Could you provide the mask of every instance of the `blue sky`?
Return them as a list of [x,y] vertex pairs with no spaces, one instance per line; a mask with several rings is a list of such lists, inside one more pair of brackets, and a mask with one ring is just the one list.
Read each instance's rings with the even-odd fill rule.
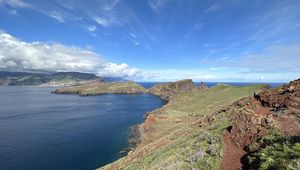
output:
[[51,0],[47,1],[29,0],[0,0],[0,70],[11,70],[78,71],[91,72],[104,76],[112,76],[123,77],[139,81],[171,81],[190,77],[196,81],[288,81],[300,77],[300,0],[259,0],[255,1],[247,0],[131,0]]

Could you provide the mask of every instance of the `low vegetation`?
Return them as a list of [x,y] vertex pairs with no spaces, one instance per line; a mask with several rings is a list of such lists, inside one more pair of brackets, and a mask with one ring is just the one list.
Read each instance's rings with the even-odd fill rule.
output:
[[101,94],[114,93],[126,93],[124,94],[131,93],[143,93],[145,92],[145,88],[138,84],[130,81],[126,82],[117,82],[109,83],[99,82],[95,82],[84,85],[77,86],[67,87],[60,89],[55,90],[53,93],[62,94],[78,94],[82,96],[97,95]]
[[[141,128],[143,132],[141,144],[137,147],[135,151],[131,152],[125,157],[117,161],[102,168],[105,169],[220,169],[223,152],[222,134],[225,129],[230,126],[230,122],[226,118],[224,113],[217,113],[218,110],[242,98],[253,94],[253,92],[266,86],[264,85],[258,85],[241,87],[237,87],[226,85],[219,85],[204,91],[196,88],[191,91],[176,91],[177,95],[167,105],[150,113]],[[210,123],[211,118],[214,122]],[[199,124],[200,121],[205,123]]]
[[300,137],[292,137],[286,136],[277,132],[278,133],[272,133],[264,137],[259,141],[252,144],[251,143],[252,147],[257,147],[257,151],[249,154],[245,158],[245,169],[263,169],[261,170],[277,169],[296,170],[300,169]]

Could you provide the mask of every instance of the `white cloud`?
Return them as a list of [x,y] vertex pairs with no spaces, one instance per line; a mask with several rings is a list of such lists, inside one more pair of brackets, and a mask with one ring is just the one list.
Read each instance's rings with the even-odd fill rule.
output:
[[241,60],[240,60],[235,64],[244,67],[261,69],[266,70],[270,70],[282,72],[284,70],[292,71],[296,69],[300,70],[300,44],[293,44],[289,45],[281,45],[271,46],[263,50],[262,52],[258,53],[254,53],[243,56]]
[[152,70],[148,72],[152,73],[152,80],[155,81],[159,81],[163,82],[170,81],[175,81],[183,79],[193,79],[193,81],[213,81],[219,78],[214,72],[209,71],[206,69],[187,70],[173,69],[164,69],[160,70]]
[[171,1],[169,0],[148,0],[148,3],[151,8],[157,12],[161,10],[165,5],[168,1]]
[[129,67],[128,65],[124,63],[120,64],[105,62],[102,60],[100,55],[87,49],[84,49],[72,46],[66,46],[62,44],[57,43],[53,43],[33,42],[29,43],[18,39],[0,30],[0,70],[27,71],[48,71],[52,72],[61,71],[74,71],[95,73],[101,76],[124,77],[131,79],[142,79],[150,75],[150,73],[134,68]]
[[104,27],[106,27],[110,25],[110,21],[104,18],[100,17],[95,17],[94,20],[99,24]]
[[106,76],[110,76],[112,75],[116,77],[127,77],[133,79],[144,79],[147,77],[151,76],[151,73],[144,71],[142,71],[136,68],[130,68],[127,64],[123,63],[121,64],[109,63],[105,63],[103,69],[99,70],[98,73],[100,75]]
[[53,12],[50,12],[49,16],[57,20],[58,21],[63,23],[64,21],[65,23],[65,17],[60,13],[56,11],[51,11]]
[[119,2],[119,0],[112,0],[111,3],[106,4],[103,9],[106,11],[109,11],[115,8],[115,7]]
[[207,13],[217,11],[221,9],[221,7],[219,5],[215,4],[209,7],[204,11]]
[[97,27],[95,25],[91,25],[86,27],[90,32],[93,32],[97,30]]
[[6,5],[17,8],[27,8],[32,6],[28,3],[26,2],[25,2],[22,0],[0,0],[0,5]]
[[136,38],[136,35],[132,33],[129,33],[129,34],[132,38]]

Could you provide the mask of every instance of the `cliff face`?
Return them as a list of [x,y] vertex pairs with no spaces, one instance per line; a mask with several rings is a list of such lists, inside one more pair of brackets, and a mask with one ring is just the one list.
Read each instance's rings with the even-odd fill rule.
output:
[[196,87],[192,80],[190,79],[185,79],[187,80],[182,80],[174,82],[159,84],[155,85],[155,86],[149,89],[148,88],[148,93],[150,93],[159,96],[163,99],[168,100],[168,101],[175,97],[179,94],[183,92],[190,92],[196,89]]
[[191,79],[187,79],[185,80],[180,80],[169,84],[168,87],[171,89],[182,91],[190,91],[194,89],[195,89],[195,85]]

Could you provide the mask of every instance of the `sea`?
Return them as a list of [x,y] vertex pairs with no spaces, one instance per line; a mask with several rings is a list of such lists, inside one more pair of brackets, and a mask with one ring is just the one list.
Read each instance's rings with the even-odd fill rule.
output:
[[[121,152],[129,146],[129,140],[132,126],[142,123],[144,114],[149,111],[153,110],[162,106],[165,102],[156,96],[145,94],[128,95],[116,94],[110,94],[94,96],[81,97],[77,95],[59,95],[50,93],[55,88],[14,86],[0,86],[0,170],[33,170],[37,169],[50,170],[88,170],[100,167],[116,160],[127,153]],[[158,83],[156,82],[139,82],[144,88],[149,88]],[[227,82],[226,84],[238,86],[253,84],[258,83],[245,83]],[[263,83],[275,87],[282,85],[284,83]],[[216,85],[220,82],[210,82],[206,83],[209,88]]]
[[[258,84],[266,84],[272,87],[277,87],[282,85],[286,82],[205,82],[205,83],[209,88],[217,85],[221,83],[222,83],[234,86],[242,86]],[[138,83],[142,85],[142,86],[146,88],[150,88],[157,84],[162,83],[168,83],[166,82],[140,82]],[[194,82],[197,87],[201,82]]]
[[97,168],[116,160],[125,155],[121,151],[129,146],[128,139],[129,139],[132,126],[143,122],[143,117],[146,112],[161,107],[165,102],[156,96],[146,94],[132,95],[117,95],[111,94],[95,96],[81,97],[77,95],[63,95],[51,94],[52,88],[26,87],[0,87],[0,170],[66,170],[70,169],[77,170],[88,170]]

